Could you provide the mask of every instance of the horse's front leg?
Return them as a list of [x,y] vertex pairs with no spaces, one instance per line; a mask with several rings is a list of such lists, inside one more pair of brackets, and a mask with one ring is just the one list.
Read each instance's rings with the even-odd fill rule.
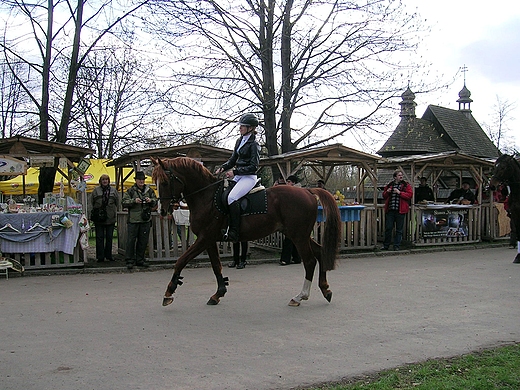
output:
[[176,290],[177,286],[182,285],[182,279],[181,272],[185,267],[189,261],[190,261],[198,255],[204,251],[206,244],[204,241],[197,239],[188,249],[185,253],[182,254],[176,262],[174,266],[174,272],[171,280],[168,285],[165,293],[163,299],[162,306],[167,306],[171,304],[174,299],[173,295]]
[[217,243],[209,246],[207,250],[211,263],[211,265],[217,281],[217,290],[215,294],[211,296],[207,303],[209,305],[216,305],[220,302],[220,298],[226,294],[227,290],[227,286],[229,285],[227,277],[223,277],[222,272],[222,266],[219,255]]
[[302,300],[308,300],[310,293],[314,272],[316,264],[316,259],[309,246],[309,244],[305,244],[304,246],[297,246],[297,250],[301,257],[304,265],[305,272],[305,276],[303,286],[301,291],[298,295],[291,299],[288,305],[295,307],[299,306]]

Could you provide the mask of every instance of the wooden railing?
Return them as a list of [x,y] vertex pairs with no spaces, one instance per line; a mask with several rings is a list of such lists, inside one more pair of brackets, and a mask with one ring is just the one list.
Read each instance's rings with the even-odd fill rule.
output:
[[[415,209],[415,215],[412,219],[412,212],[406,214],[403,236],[403,244],[417,246],[451,245],[478,242],[484,238],[489,240],[502,239],[497,236],[496,220],[497,216],[496,210],[492,210],[489,204],[468,208],[468,236],[424,238],[420,209]],[[371,250],[384,240],[385,213],[383,205],[367,206],[360,213],[360,220],[341,223],[341,236],[340,251]],[[152,228],[149,240],[149,251],[148,255],[151,261],[175,261],[196,240],[189,226],[180,226],[180,232],[173,220],[161,219],[157,213],[152,213]],[[283,238],[283,234],[278,231],[250,244],[262,248],[275,251],[281,251]],[[118,217],[118,253],[124,256],[126,243],[126,234],[127,212],[119,212]],[[219,246],[221,256],[226,257],[232,254],[231,243],[221,242]],[[312,236],[317,239],[325,227],[317,223],[313,229]],[[207,253],[202,253],[197,259],[207,260]]]
[[[195,240],[196,238],[189,227],[183,225],[177,226],[172,219],[164,219],[156,212],[152,212],[151,230],[149,240],[147,257],[154,262],[164,262],[173,261],[180,257]],[[128,212],[118,212],[117,220],[118,228],[118,253],[124,257],[126,251],[127,231],[127,224]],[[224,243],[219,243],[220,256],[230,256],[232,251],[231,244],[226,242]],[[207,253],[203,252],[196,259],[208,259]]]

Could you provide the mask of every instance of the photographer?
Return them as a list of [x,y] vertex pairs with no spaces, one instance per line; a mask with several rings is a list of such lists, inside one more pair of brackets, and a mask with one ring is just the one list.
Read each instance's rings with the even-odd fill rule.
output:
[[147,185],[145,185],[145,181],[146,177],[142,171],[137,171],[135,178],[135,183],[124,195],[122,201],[123,208],[128,209],[127,239],[127,243],[125,255],[127,269],[132,269],[134,265],[148,267],[149,265],[144,256],[148,241],[151,225],[151,212],[155,210],[157,206],[157,198],[154,191]]

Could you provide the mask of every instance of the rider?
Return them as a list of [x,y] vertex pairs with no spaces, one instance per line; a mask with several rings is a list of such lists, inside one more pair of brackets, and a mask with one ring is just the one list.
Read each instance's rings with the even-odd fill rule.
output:
[[238,200],[249,192],[255,185],[257,181],[257,177],[256,173],[259,167],[260,153],[260,148],[255,139],[256,127],[260,124],[256,115],[251,113],[247,113],[242,115],[239,121],[239,129],[241,137],[237,141],[232,155],[229,160],[220,167],[216,172],[217,175],[224,171],[227,178],[233,179],[236,183],[230,192],[228,197],[229,213],[229,225],[227,229],[223,231],[223,238],[227,241],[238,241],[240,222],[240,205]]

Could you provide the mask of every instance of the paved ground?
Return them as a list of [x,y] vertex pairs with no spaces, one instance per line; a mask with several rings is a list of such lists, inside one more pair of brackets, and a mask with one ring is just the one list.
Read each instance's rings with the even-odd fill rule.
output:
[[328,275],[334,295],[329,305],[313,284],[312,296],[298,308],[287,307],[288,300],[301,290],[304,269],[297,265],[281,267],[274,263],[251,265],[242,270],[225,269],[230,281],[229,292],[218,306],[207,306],[206,301],[217,287],[209,268],[185,269],[185,283],[177,290],[175,303],[166,308],[161,306],[162,296],[172,270],[40,276],[0,279],[0,363],[0,387],[5,390],[138,389],[286,389],[354,376],[432,357],[447,357],[505,343],[520,342],[520,265],[511,264],[516,252],[505,247],[429,253],[377,255],[341,260],[338,269]]

